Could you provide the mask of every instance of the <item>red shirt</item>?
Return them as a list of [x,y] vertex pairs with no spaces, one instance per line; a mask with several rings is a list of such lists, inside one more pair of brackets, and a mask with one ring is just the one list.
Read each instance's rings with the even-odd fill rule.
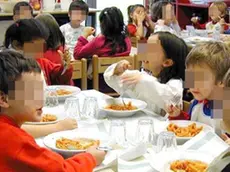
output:
[[44,73],[47,85],[71,85],[71,81],[73,70],[73,68],[72,67],[66,70],[66,72],[62,75],[61,75],[64,69],[63,65],[57,64],[56,64],[45,58],[38,58],[36,59],[39,64],[41,68]]
[[[133,24],[128,24],[127,29],[129,33],[130,37],[134,37],[137,35],[135,35],[137,31],[137,26]],[[147,30],[147,32],[145,36],[140,39],[146,39],[150,36],[151,32],[151,31],[148,27],[144,25],[144,26]]]
[[[206,29],[206,24],[209,22],[202,24],[201,25],[198,21],[197,23],[193,23],[194,28],[199,29]],[[224,29],[225,31],[229,29],[229,26],[228,25],[224,25]],[[215,24],[218,22],[213,22],[211,23]]]
[[76,155],[71,158],[65,160],[62,156],[47,149],[39,147],[36,143],[32,136],[31,136],[17,126],[12,119],[4,115],[0,115],[0,136],[1,140],[0,147],[0,171],[3,172],[91,172],[96,166],[96,162],[92,155],[87,153],[81,154]]
[[[96,37],[91,41],[89,42],[88,40],[81,36],[78,39],[78,41],[74,49],[74,58],[77,60],[83,58],[88,58],[93,56],[94,55],[98,55],[99,57],[103,57],[110,56],[111,48],[109,44],[104,46],[105,41],[105,37],[102,35]],[[130,54],[131,48],[131,42],[129,38],[125,38],[126,46],[127,47],[126,51],[119,53],[119,50],[116,54],[112,55],[115,57],[122,56],[127,56]]]

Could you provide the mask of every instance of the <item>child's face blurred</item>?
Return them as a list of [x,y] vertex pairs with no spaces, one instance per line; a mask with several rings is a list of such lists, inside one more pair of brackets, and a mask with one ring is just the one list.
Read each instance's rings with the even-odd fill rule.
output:
[[130,16],[133,20],[135,23],[137,20],[137,16],[141,14],[146,13],[145,9],[142,7],[137,7],[131,15],[130,13]]
[[25,6],[26,7],[21,6],[23,7],[20,7],[20,10],[18,14],[14,15],[13,19],[14,17],[14,21],[16,21],[22,19],[30,19],[34,17],[31,15],[31,11],[30,8]]
[[159,38],[158,40],[158,35],[153,35],[148,39],[148,43],[143,45],[145,46],[143,47],[139,47],[138,50],[138,56],[140,61],[142,61],[143,67],[148,70],[151,71],[154,76],[158,76],[161,71],[164,67],[168,67],[173,64],[171,59],[166,59],[165,56],[164,51],[162,47]]
[[190,66],[186,69],[185,86],[186,88],[190,88],[190,90],[193,95],[195,99],[199,100],[210,99],[211,97],[212,91],[214,90],[215,86],[215,75],[211,69],[210,68],[210,67],[205,64],[201,64],[203,65],[198,65]]
[[33,73],[23,73],[21,77],[14,84],[14,88],[13,90],[9,90],[8,96],[8,100],[9,108],[7,109],[13,116],[14,114],[13,118],[22,123],[27,122],[25,121],[37,122],[41,120],[42,109],[44,101],[44,81],[42,76],[41,73],[35,73],[31,72]]
[[216,5],[212,4],[211,4],[208,11],[209,12],[209,16],[211,19],[211,20],[216,22],[220,20],[219,16],[220,17],[222,17],[222,13],[221,13]]
[[46,48],[46,41],[43,39],[35,39],[37,40],[32,40],[34,41],[24,43],[23,49],[24,55],[27,58],[39,58],[43,57],[43,55],[46,49],[45,46]]
[[175,16],[174,9],[172,5],[170,4],[165,5],[167,6],[163,6],[162,13],[163,13],[162,16],[163,20],[165,20],[165,23],[171,23],[173,19]]
[[83,21],[85,21],[87,16],[85,11],[79,10],[73,10],[69,15],[71,22],[76,25],[80,25]]

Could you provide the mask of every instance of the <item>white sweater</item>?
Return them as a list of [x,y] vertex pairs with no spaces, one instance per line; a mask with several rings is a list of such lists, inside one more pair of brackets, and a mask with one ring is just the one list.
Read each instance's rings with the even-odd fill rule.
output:
[[181,29],[179,25],[177,24],[172,24],[169,26],[165,25],[161,26],[162,25],[156,25],[154,29],[154,33],[162,31],[163,32],[169,32],[177,36],[179,36],[181,31]]
[[146,102],[147,104],[147,110],[154,112],[160,115],[163,108],[164,110],[166,106],[168,101],[172,99],[174,95],[178,94],[181,95],[181,105],[182,103],[183,85],[182,80],[174,79],[169,80],[166,84],[161,84],[158,80],[158,79],[152,76],[151,76],[145,72],[141,72],[137,70],[128,70],[124,72],[124,74],[133,75],[138,74],[136,73],[141,73],[143,76],[140,82],[135,85],[130,86],[124,85],[126,84],[121,84],[121,77],[119,76],[113,76],[114,70],[117,64],[114,64],[107,68],[107,69],[104,74],[104,78],[107,84],[112,88],[118,93],[121,95],[130,97],[131,98],[138,99]]

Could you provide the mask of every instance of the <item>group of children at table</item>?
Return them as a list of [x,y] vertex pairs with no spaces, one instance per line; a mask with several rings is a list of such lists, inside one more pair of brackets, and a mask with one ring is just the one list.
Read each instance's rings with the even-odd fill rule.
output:
[[[126,33],[126,29],[121,11],[115,7],[107,8],[102,11],[99,17],[101,30],[101,34],[91,40],[86,40],[95,32],[94,28],[81,26],[88,13],[88,6],[83,1],[79,0],[71,3],[69,12],[70,22],[60,28],[54,18],[48,14],[41,14],[32,19],[33,14],[30,6],[23,2],[16,5],[14,9],[14,23],[6,30],[4,45],[8,50],[3,50],[0,54],[0,125],[1,134],[0,171],[76,171],[87,172],[92,170],[103,161],[106,153],[98,150],[94,147],[88,149],[86,153],[76,155],[71,158],[65,160],[59,155],[37,145],[34,138],[44,136],[54,132],[78,128],[75,120],[69,119],[50,125],[43,126],[25,125],[24,123],[29,121],[33,122],[41,120],[45,85],[71,84],[72,68],[70,64],[71,54],[76,59],[90,57],[96,54],[100,56],[121,56],[129,54],[131,46],[130,41]],[[181,119],[199,121],[207,124],[224,133],[224,140],[229,143],[230,125],[228,95],[230,84],[230,48],[222,43],[208,43],[197,46],[188,53],[188,48],[184,41],[176,36],[179,30],[178,23],[172,14],[173,8],[171,3],[167,1],[158,1],[152,4],[151,16],[153,20],[149,19],[143,5],[133,5],[128,8],[129,19],[128,30],[131,35],[146,39],[147,43],[140,44],[138,51],[138,56],[142,62],[143,71],[129,69],[130,63],[124,60],[112,65],[105,71],[104,76],[106,83],[118,93],[147,102],[149,110],[160,115],[168,113],[170,119]],[[188,113],[182,111],[183,80],[195,98]],[[168,103],[176,96],[180,96],[180,103],[174,106]],[[222,107],[215,107],[217,103],[221,103]],[[221,113],[215,109],[222,109]],[[65,48],[70,47],[70,51]]]

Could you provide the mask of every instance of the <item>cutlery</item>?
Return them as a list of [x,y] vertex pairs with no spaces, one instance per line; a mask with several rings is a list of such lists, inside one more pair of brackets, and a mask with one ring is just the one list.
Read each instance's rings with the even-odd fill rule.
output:
[[[107,152],[113,150],[111,147],[107,146],[100,146],[96,148],[97,150],[106,151]],[[74,147],[70,145],[66,147],[69,149],[67,150],[79,150]]]

